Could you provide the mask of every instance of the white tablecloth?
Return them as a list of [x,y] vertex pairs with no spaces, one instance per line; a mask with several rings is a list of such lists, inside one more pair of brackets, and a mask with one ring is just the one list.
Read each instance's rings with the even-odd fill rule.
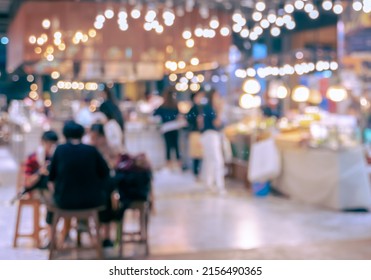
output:
[[318,149],[288,148],[281,150],[282,158],[282,173],[279,179],[275,182],[275,186],[279,191],[293,199],[299,201],[313,204],[337,210],[342,210],[360,208],[371,209],[371,193],[370,180],[367,171],[367,167],[362,148],[358,147],[340,151],[334,151]]

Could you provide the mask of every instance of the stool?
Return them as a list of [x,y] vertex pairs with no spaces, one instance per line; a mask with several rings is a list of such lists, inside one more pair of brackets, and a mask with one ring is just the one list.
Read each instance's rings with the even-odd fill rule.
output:
[[[137,243],[145,245],[145,255],[147,256],[149,255],[148,234],[148,227],[150,208],[150,201],[133,201],[130,205],[126,210],[133,210],[139,212],[139,219],[140,226],[139,231],[127,232],[124,229],[124,221],[125,213],[121,220],[118,224],[118,232],[117,236],[119,245],[119,257],[122,258],[123,250],[123,243]],[[130,236],[129,240],[124,240],[126,236]]]
[[[40,200],[31,198],[29,199],[20,199],[18,202],[18,209],[17,214],[15,231],[13,243],[13,248],[17,247],[17,242],[19,238],[32,238],[34,242],[34,246],[38,248],[40,247],[40,241],[39,234],[42,229],[43,229],[40,225],[40,208],[41,204]],[[33,213],[33,230],[31,233],[27,234],[20,234],[19,229],[20,231],[20,227],[22,215],[22,211],[24,207],[26,207],[27,206],[32,207]]]
[[[98,213],[104,209],[104,207],[99,207],[87,209],[71,210],[61,209],[54,206],[49,205],[48,210],[53,213],[53,220],[51,228],[51,239],[50,243],[49,260],[53,259],[55,251],[62,251],[74,249],[75,248],[61,249],[57,248],[57,227],[58,221],[62,218],[66,220],[69,219],[75,218],[79,221],[89,221],[89,218],[93,220],[95,225],[95,229],[94,233],[95,239],[95,243],[93,247],[89,248],[85,248],[78,246],[81,244],[77,244],[76,251],[80,251],[94,248],[96,251],[98,259],[103,259],[103,255],[99,233],[100,226]],[[89,226],[89,234],[91,238],[93,237],[92,230]],[[78,233],[78,243],[80,243],[80,238]]]

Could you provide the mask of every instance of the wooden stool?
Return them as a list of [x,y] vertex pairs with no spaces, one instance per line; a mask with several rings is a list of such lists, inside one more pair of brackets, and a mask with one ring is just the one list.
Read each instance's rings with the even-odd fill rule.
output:
[[[140,226],[139,231],[127,232],[124,229],[124,222],[125,212],[121,220],[118,224],[118,231],[117,235],[119,246],[119,257],[122,258],[123,252],[123,243],[139,243],[145,245],[145,255],[147,256],[149,255],[148,234],[148,227],[150,208],[150,201],[133,201],[127,210],[131,210],[139,212],[139,220]],[[129,240],[125,240],[125,236],[130,236]]]
[[[51,228],[51,236],[49,258],[50,260],[53,259],[55,251],[64,251],[74,249],[78,251],[95,248],[97,255],[98,259],[103,259],[103,255],[101,241],[99,231],[100,226],[98,213],[104,209],[104,207],[98,207],[89,209],[69,210],[61,209],[54,206],[49,205],[48,210],[53,213],[53,220]],[[94,234],[92,234],[93,229],[89,227],[89,233],[90,237],[95,237],[94,247],[88,248],[79,247],[79,244],[74,248],[62,249],[57,248],[57,227],[58,221],[62,218],[65,220],[75,218],[79,221],[89,221],[90,218],[94,221],[95,227]],[[78,235],[78,244],[80,241],[79,232]]]
[[[17,247],[17,244],[18,238],[32,238],[34,242],[34,246],[38,248],[40,247],[40,241],[39,234],[42,228],[40,226],[40,208],[41,204],[40,200],[31,198],[29,199],[20,199],[18,202],[18,209],[17,214],[15,231],[13,243],[13,247]],[[27,206],[32,207],[33,211],[33,230],[31,233],[27,234],[20,234],[19,229],[20,231],[20,227],[22,215],[22,211],[24,207],[26,207]]]

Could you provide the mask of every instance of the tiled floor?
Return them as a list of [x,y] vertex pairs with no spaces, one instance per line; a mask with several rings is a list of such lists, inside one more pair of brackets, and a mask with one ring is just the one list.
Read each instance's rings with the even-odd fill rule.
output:
[[[151,218],[149,235],[151,254],[150,258],[157,259],[301,259],[371,259],[371,213],[341,213],[301,204],[279,197],[255,198],[237,182],[228,182],[228,195],[219,196],[205,190],[201,184],[195,183],[191,175],[186,173],[174,173],[160,171],[155,174],[154,185],[156,197],[156,212]],[[15,221],[16,207],[8,203],[13,195],[16,175],[15,166],[4,149],[0,149],[0,220],[0,259],[47,259],[47,251],[32,249],[27,241],[15,250],[11,247]],[[134,247],[128,247],[125,255],[129,257],[141,253]],[[108,258],[115,258],[115,249],[106,252]],[[25,230],[31,226],[29,220],[24,223]],[[74,258],[70,254],[61,258]],[[30,213],[25,213],[26,221]],[[139,254],[135,258],[142,258]]]

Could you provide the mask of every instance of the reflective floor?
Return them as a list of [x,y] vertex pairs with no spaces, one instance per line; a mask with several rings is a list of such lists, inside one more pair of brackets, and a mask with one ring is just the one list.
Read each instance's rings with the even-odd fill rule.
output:
[[[156,198],[156,211],[151,218],[149,232],[151,259],[371,259],[371,213],[346,213],[331,211],[313,206],[300,204],[281,197],[271,196],[264,198],[255,198],[238,182],[228,181],[227,187],[228,192],[224,197],[206,190],[200,183],[196,183],[189,173],[162,171],[155,173],[154,185]],[[31,248],[31,242],[25,239],[16,250],[12,248],[12,242],[16,212],[16,206],[10,205],[9,201],[15,193],[16,166],[5,149],[0,149],[0,259],[47,259],[47,251]],[[125,247],[124,255],[128,258],[142,258],[142,248],[132,245]],[[31,228],[30,213],[26,212],[22,229],[26,231]],[[116,258],[116,249],[105,250],[106,258]],[[60,258],[75,258],[75,255],[65,255]],[[88,254],[80,258],[94,258]]]

